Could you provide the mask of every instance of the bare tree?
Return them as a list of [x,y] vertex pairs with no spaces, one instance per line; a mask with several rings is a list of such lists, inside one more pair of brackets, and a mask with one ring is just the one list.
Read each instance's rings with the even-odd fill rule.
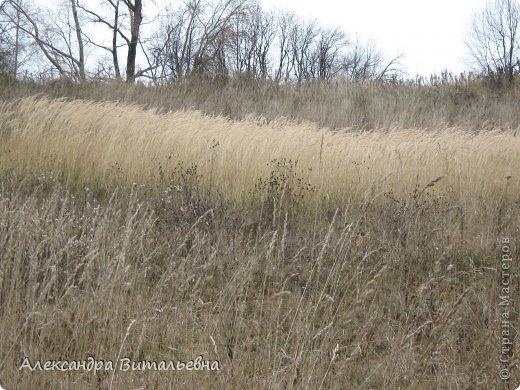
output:
[[315,72],[314,66],[316,62],[315,54],[312,49],[314,41],[318,34],[318,29],[316,21],[306,22],[301,21],[292,28],[290,35],[290,49],[293,73],[296,80],[299,83],[305,80],[310,80]]
[[[21,16],[20,12],[13,11],[10,7],[8,1],[0,1],[0,72],[11,75],[15,79],[19,78],[22,69],[28,64],[34,62],[35,58],[35,49],[31,50],[31,42],[19,27],[21,22]],[[11,22],[12,16],[16,20],[16,24]],[[15,0],[18,4],[22,4],[22,0]]]
[[200,20],[203,18],[204,6],[202,0],[186,0],[177,10],[168,13],[162,25],[155,34],[154,43],[150,49],[161,69],[160,74],[163,80],[167,81],[182,79],[191,73],[193,66],[194,50],[199,41],[202,28]]
[[490,3],[481,11],[475,14],[469,30],[466,42],[473,63],[480,71],[498,75],[500,77],[504,74],[511,83],[514,78],[514,73],[519,71],[520,67],[519,56],[519,48],[520,42],[519,38],[520,4],[515,0],[495,0]]
[[45,57],[59,73],[62,77],[69,77],[83,82],[86,78],[85,55],[85,47],[78,14],[76,0],[68,0],[62,3],[59,17],[52,16],[50,10],[35,9],[18,0],[6,0],[3,13],[15,29],[29,37]]
[[136,62],[137,50],[140,33],[140,29],[143,18],[142,11],[142,0],[123,0],[123,1],[127,7],[130,14],[130,39],[128,45],[126,76],[127,83],[133,83],[136,78]]
[[79,19],[77,5],[76,0],[70,0],[70,2],[74,23],[74,30],[76,34],[77,43],[78,49],[78,62],[77,62],[80,81],[86,81],[85,64],[85,58],[83,38],[82,34],[81,25]]
[[258,4],[249,8],[247,13],[235,18],[233,25],[232,42],[231,47],[234,71],[238,73],[246,72],[254,77],[263,79],[267,78],[269,72],[270,58],[270,50],[275,37],[274,14],[264,12]]
[[[102,0],[101,7],[97,7],[90,2],[87,7],[86,3],[77,6],[89,16],[89,22],[107,27],[111,38],[109,42],[101,42],[99,38],[95,40],[88,37],[85,38],[94,46],[110,53],[114,75],[117,80],[122,80],[122,74],[119,56],[119,52],[122,47],[127,47],[126,60],[126,82],[133,84],[137,78],[144,76],[158,66],[154,63],[155,57],[147,57],[145,49],[143,52],[149,64],[142,69],[137,70],[137,59],[140,48],[144,48],[141,35],[141,28],[144,22],[143,7],[142,0]],[[119,44],[121,38],[123,43]]]
[[393,79],[401,73],[401,66],[399,62],[402,56],[398,55],[390,60],[386,59],[384,55],[376,46],[374,42],[362,43],[358,39],[345,57],[344,57],[342,66],[344,75],[350,80],[356,82],[362,82],[370,80],[382,80]]
[[211,74],[227,73],[233,62],[231,57],[233,41],[233,30],[238,18],[242,18],[246,15],[249,2],[242,0],[221,0],[217,1],[187,0],[178,10],[170,13],[155,39],[156,43],[150,50],[158,57],[157,61],[162,68],[161,72],[164,77],[170,79],[181,79],[193,72]]
[[292,70],[293,62],[291,59],[290,42],[291,32],[295,29],[298,22],[297,18],[295,14],[286,12],[279,15],[277,19],[277,34],[278,56],[278,65],[275,74],[275,80],[277,83],[281,81],[288,81]]
[[88,8],[82,4],[78,4],[78,8],[82,9],[90,17],[89,21],[92,23],[100,24],[108,27],[111,34],[111,39],[110,46],[96,42],[87,36],[86,38],[90,43],[99,48],[107,51],[111,54],[112,62],[116,80],[122,80],[118,55],[119,44],[117,39],[120,37],[125,40],[127,44],[131,41],[129,39],[123,31],[121,25],[121,18],[120,0],[105,0],[107,1],[103,4],[108,6],[111,16],[106,16],[99,11],[92,8]]
[[253,19],[251,25],[251,30],[254,31],[254,58],[253,67],[255,76],[265,80],[268,77],[270,62],[269,54],[274,41],[276,32],[274,27],[275,25],[275,15],[271,12],[263,12],[259,5],[253,13]]
[[161,51],[159,48],[161,44],[159,39],[159,45],[156,49],[161,58],[160,62],[163,68],[164,73],[169,69],[168,77],[175,79],[182,79],[191,72],[193,61],[193,53],[195,42],[198,38],[199,22],[202,12],[202,4],[201,0],[192,0],[185,3],[183,7],[175,13],[168,16],[168,21],[166,25],[163,29],[164,33],[162,39],[165,43]]
[[317,78],[324,80],[328,80],[339,74],[342,69],[342,57],[348,46],[348,40],[345,32],[338,28],[333,29],[320,29],[316,50],[317,70]]
[[[6,19],[2,18],[0,20],[0,75],[4,75],[13,72],[11,64],[13,59],[12,53],[10,49],[12,46],[11,42],[10,25]],[[4,10],[5,6],[5,0],[0,3],[0,15],[3,15]]]
[[219,59],[222,61],[225,57],[224,51],[227,43],[232,32],[232,22],[237,17],[243,16],[246,11],[246,7],[250,4],[244,0],[220,0],[213,4],[206,4],[204,18],[200,19],[201,27],[201,33],[194,52],[194,62],[193,67],[195,71],[202,72],[213,70],[222,70],[222,62],[215,61]]

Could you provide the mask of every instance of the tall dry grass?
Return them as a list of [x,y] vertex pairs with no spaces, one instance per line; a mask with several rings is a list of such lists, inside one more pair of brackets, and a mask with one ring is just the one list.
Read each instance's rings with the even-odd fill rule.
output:
[[41,84],[17,82],[0,86],[0,99],[7,100],[38,94],[42,94],[53,98],[65,97],[77,99],[100,101],[114,101],[156,109],[162,112],[185,110],[198,110],[209,115],[226,117],[235,120],[242,120],[253,114],[269,122],[284,117],[296,122],[311,122],[334,129],[349,128],[357,130],[426,128],[441,129],[455,127],[466,130],[517,129],[520,125],[520,112],[517,108],[520,95],[520,83],[507,88],[497,89],[483,80],[459,78],[431,85],[421,85],[413,82],[398,84],[377,82],[354,83],[337,80],[333,82],[316,82],[300,85],[285,84],[278,85],[269,80],[261,81],[242,77],[213,79],[193,77],[185,81],[157,87],[109,82],[94,82],[78,85],[68,82],[57,81]]
[[[7,388],[253,388],[286,389],[309,388],[490,388],[508,385],[498,377],[500,338],[500,238],[510,237],[514,259],[519,257],[520,209],[519,194],[520,142],[514,131],[467,132],[460,129],[420,129],[362,132],[349,129],[333,132],[309,123],[252,119],[236,121],[189,111],[162,113],[122,104],[32,97],[0,103],[0,384]],[[135,361],[188,360],[199,355],[222,362],[221,372],[100,371],[96,373],[18,370],[26,356],[34,360],[116,359],[125,355]],[[512,268],[512,326],[518,318],[518,268]],[[520,380],[514,344],[510,387]]]
[[[266,225],[257,220],[216,209],[199,214],[196,219],[171,222],[167,212],[151,199],[125,192],[100,201],[87,192],[82,196],[66,191],[58,182],[47,179],[35,187],[12,178],[3,181],[0,190],[0,381],[5,388],[245,388],[293,389],[304,388],[456,388],[489,389],[503,384],[497,375],[500,339],[498,273],[500,250],[495,247],[499,236],[519,237],[517,207],[513,221],[487,236],[459,237],[458,222],[436,205],[415,205],[404,211],[392,202],[383,209],[375,208],[369,197],[360,208],[337,209],[332,215],[318,215],[312,225],[296,224],[287,215]],[[221,362],[222,371],[60,371],[19,370],[26,356],[34,365],[37,360],[113,360],[126,356],[134,361],[189,360],[200,354]],[[512,384],[520,380],[517,365],[511,364]],[[482,233],[491,230],[491,220],[478,225]],[[511,308],[512,319],[517,317],[517,302]],[[518,285],[517,270],[512,285]]]
[[244,200],[259,186],[267,190],[285,186],[306,195],[306,199],[327,199],[338,205],[361,200],[371,187],[402,196],[438,177],[444,177],[435,187],[437,194],[469,207],[471,212],[478,211],[481,202],[495,203],[500,199],[517,200],[520,190],[520,138],[515,131],[492,131],[469,133],[456,128],[441,130],[405,130],[365,132],[340,131],[332,132],[309,123],[297,124],[281,120],[266,124],[259,120],[231,121],[221,117],[210,117],[191,111],[160,114],[134,106],[79,101],[52,100],[32,97],[1,104],[0,109],[2,143],[0,147],[0,165],[5,170],[14,169],[29,175],[51,172],[81,186],[97,181],[99,186],[145,184],[156,186],[178,168],[179,162],[194,169],[201,188],[229,199]]

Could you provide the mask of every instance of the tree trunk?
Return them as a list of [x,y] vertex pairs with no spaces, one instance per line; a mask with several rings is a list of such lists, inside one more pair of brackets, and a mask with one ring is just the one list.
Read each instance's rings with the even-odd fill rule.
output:
[[84,45],[82,35],[81,27],[78,15],[77,9],[76,0],[71,0],[72,13],[74,20],[78,46],[79,55],[78,64],[78,68],[79,78],[80,82],[84,82],[86,79],[85,68]]
[[117,50],[117,41],[118,31],[117,27],[119,23],[119,0],[114,4],[114,22],[112,34],[113,34],[112,39],[112,52],[113,62],[116,80],[121,81],[121,76],[118,57]]
[[130,42],[128,46],[127,67],[126,73],[127,83],[131,84],[135,82],[135,71],[137,48],[139,37],[139,33],[140,27],[142,20],[142,0],[135,0],[134,4],[126,3],[129,7],[130,12],[131,16],[131,35]]

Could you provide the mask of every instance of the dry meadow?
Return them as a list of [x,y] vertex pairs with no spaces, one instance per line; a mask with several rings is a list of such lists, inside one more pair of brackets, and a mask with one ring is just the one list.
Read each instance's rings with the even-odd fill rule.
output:
[[[450,89],[403,89],[393,86],[381,92],[354,90],[327,107],[291,114],[291,108],[265,105],[280,95],[267,95],[249,107],[245,97],[239,111],[230,95],[220,99],[230,104],[228,113],[205,100],[188,107],[176,107],[150,98],[147,104],[106,87],[52,96],[5,91],[0,103],[0,382],[6,389],[104,389],[185,388],[342,389],[346,388],[467,389],[515,388],[520,382],[516,328],[518,323],[520,232],[520,139],[515,98],[480,96],[480,89],[458,92],[456,106]],[[200,355],[219,364],[219,370],[155,370],[151,369],[45,370],[21,368],[24,361],[119,361],[124,357],[133,362],[188,361]],[[506,253],[513,259],[508,283],[511,302],[504,307],[503,257]],[[511,352],[502,353],[505,309],[510,325]],[[499,375],[506,368],[512,377],[505,382]]]

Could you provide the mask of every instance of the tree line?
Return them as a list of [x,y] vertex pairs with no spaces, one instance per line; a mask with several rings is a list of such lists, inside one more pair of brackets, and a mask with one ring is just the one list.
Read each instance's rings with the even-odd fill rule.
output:
[[[55,8],[38,6],[26,0],[5,0],[0,5],[2,44],[0,53],[4,70],[18,78],[25,69],[51,79],[56,74],[79,82],[89,79],[123,79],[130,83],[139,78],[145,78],[157,84],[181,80],[193,74],[201,74],[210,76],[244,74],[261,79],[269,78],[279,82],[295,81],[299,83],[319,79],[328,80],[340,75],[356,81],[394,77],[400,72],[399,56],[388,60],[373,42],[352,41],[342,29],[322,27],[315,21],[302,20],[293,13],[264,11],[258,2],[253,0],[186,0],[178,4],[176,8],[168,8],[153,20],[145,20],[146,8],[141,0],[102,0],[95,4],[80,0],[66,0],[59,2]],[[143,23],[153,25],[143,34]]]
[[[0,0],[0,72],[15,78],[29,77],[49,80],[58,76],[78,82],[93,79],[115,79],[132,83],[139,78],[158,85],[185,79],[195,74],[213,77],[243,74],[256,79],[271,79],[278,83],[289,82],[301,83],[316,80],[329,80],[339,77],[358,82],[370,80],[395,80],[402,75],[400,55],[388,59],[374,43],[351,38],[343,29],[322,26],[314,20],[305,20],[288,11],[265,11],[257,0],[184,0],[171,7],[159,9],[157,4],[140,0],[59,0],[52,6],[43,6],[28,0]],[[520,8],[517,0],[493,0],[486,8],[475,15],[466,39],[473,67],[483,74],[504,75],[511,82],[520,69],[518,27]]]

